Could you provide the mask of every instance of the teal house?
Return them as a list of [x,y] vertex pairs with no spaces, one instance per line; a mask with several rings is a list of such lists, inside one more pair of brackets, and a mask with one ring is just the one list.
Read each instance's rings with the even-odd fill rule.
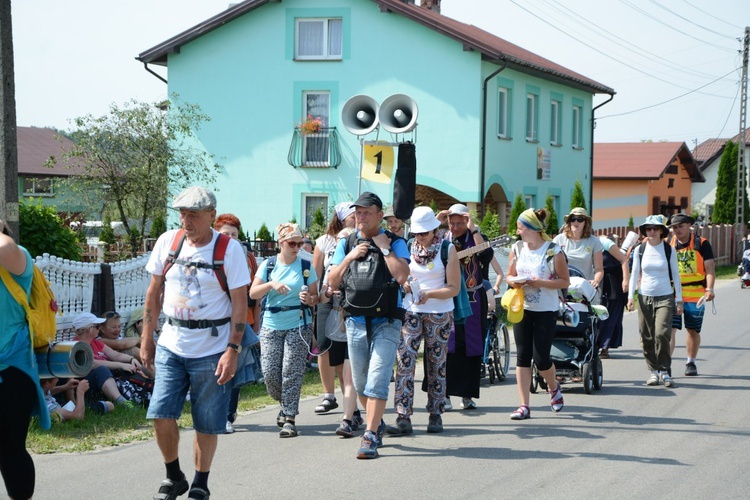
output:
[[[416,201],[425,205],[434,200],[442,209],[460,201],[481,212],[489,207],[506,223],[514,197],[520,192],[528,206],[543,206],[548,195],[553,195],[557,211],[568,209],[575,180],[580,180],[590,200],[592,161],[594,94],[614,94],[614,90],[477,28],[441,15],[439,1],[377,0],[246,0],[138,55],[146,69],[153,72],[153,66],[167,66],[168,92],[197,105],[212,119],[197,132],[201,145],[225,167],[218,183],[219,210],[236,213],[251,232],[264,222],[270,227],[293,218],[307,228],[316,208],[355,199],[360,191],[374,191],[387,203],[391,203],[398,142],[414,141],[417,156]],[[379,105],[395,94],[407,95],[416,127],[395,135],[380,127],[363,136],[349,133],[342,118],[342,109],[352,96],[367,96]]]

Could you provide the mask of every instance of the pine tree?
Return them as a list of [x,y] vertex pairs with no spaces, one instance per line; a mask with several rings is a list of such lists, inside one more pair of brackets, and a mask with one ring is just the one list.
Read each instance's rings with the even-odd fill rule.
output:
[[627,225],[627,229],[630,231],[632,231],[635,229],[634,222],[632,215],[629,218]]
[[525,203],[523,197],[520,193],[517,194],[513,204],[507,232],[509,235],[514,236],[516,235],[517,227],[517,222],[518,218],[522,212],[526,210]]
[[116,243],[116,237],[113,229],[111,225],[111,217],[107,215],[104,218],[101,233],[99,237],[99,240],[110,245]]
[[586,202],[581,182],[577,179],[575,182],[574,187],[573,195],[572,195],[570,208],[571,210],[574,208],[579,207],[587,209]]
[[[718,173],[714,209],[712,219],[712,223],[722,223],[731,224],[736,222],[737,173],[738,145],[728,140],[720,161]],[[745,191],[744,196],[744,210],[746,221],[750,211],[747,194]]]
[[498,216],[488,207],[482,220],[479,224],[480,231],[490,239],[497,239],[502,233],[502,228]]
[[554,199],[551,194],[547,196],[546,203],[546,211],[548,212],[545,231],[549,236],[553,237],[558,234],[559,228],[559,223],[557,215],[554,208]]

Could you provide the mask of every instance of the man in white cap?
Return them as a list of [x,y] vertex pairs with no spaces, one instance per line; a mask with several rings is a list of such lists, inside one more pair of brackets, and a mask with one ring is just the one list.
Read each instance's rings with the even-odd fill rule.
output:
[[[195,186],[184,190],[173,201],[172,208],[179,210],[181,229],[170,231],[159,236],[146,268],[152,275],[146,298],[141,348],[141,358],[145,367],[156,374],[155,385],[147,417],[153,420],[157,443],[162,453],[168,476],[161,484],[155,499],[175,499],[190,489],[189,499],[209,498],[207,481],[217,444],[217,435],[225,433],[227,408],[237,365],[237,356],[241,350],[247,312],[247,288],[250,278],[244,250],[238,241],[220,234],[211,227],[216,214],[216,197],[206,188]],[[195,477],[190,487],[180,467],[178,455],[179,430],[176,421],[180,416],[188,390],[191,394],[193,425],[196,434],[194,444]],[[157,346],[152,340],[162,306],[167,317]],[[221,260],[223,256],[214,254],[220,240],[226,245],[222,265],[214,266],[214,260]]]

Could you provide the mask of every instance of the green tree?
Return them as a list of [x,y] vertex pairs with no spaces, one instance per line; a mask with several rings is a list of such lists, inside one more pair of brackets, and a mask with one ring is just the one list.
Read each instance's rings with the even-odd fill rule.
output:
[[166,223],[164,215],[160,212],[154,216],[149,234],[149,238],[157,238],[166,231]]
[[115,235],[114,231],[111,225],[112,222],[110,217],[107,214],[104,218],[101,232],[99,238],[100,241],[110,245],[115,243],[117,239]]
[[437,214],[439,212],[439,208],[437,202],[433,199],[431,199],[429,203],[429,207]]
[[[102,205],[124,224],[126,234],[131,234],[131,224],[143,231],[148,219],[154,217],[162,210],[169,198],[188,186],[198,184],[212,187],[220,167],[213,162],[213,157],[203,150],[195,135],[202,123],[210,120],[197,105],[181,102],[174,93],[167,103],[145,103],[132,100],[121,106],[113,103],[107,115],[96,117],[88,115],[74,119],[75,130],[68,135],[76,144],[62,153],[62,161],[80,172],[61,181],[91,211],[102,210]],[[137,242],[131,239],[133,256],[138,251]],[[48,165],[54,164],[56,158],[49,158]]]
[[517,226],[517,222],[518,218],[522,212],[526,210],[525,203],[523,197],[520,193],[517,194],[513,204],[507,232],[509,235],[514,236],[516,235]]
[[[722,223],[731,224],[736,222],[737,173],[738,145],[731,141],[728,141],[722,155],[719,165],[716,188],[715,203],[712,218],[712,223]],[[744,200],[744,210],[746,221],[750,213],[750,205],[746,191],[743,196]],[[747,176],[745,182],[747,185]]]
[[560,225],[558,219],[558,217],[554,208],[554,199],[552,195],[548,195],[546,199],[546,210],[548,213],[546,224],[546,232],[549,236],[553,237],[558,234]]
[[634,225],[634,221],[632,215],[631,215],[628,220],[627,227],[629,231],[633,231],[635,227]]
[[43,206],[39,200],[29,199],[28,201],[22,200],[19,205],[19,241],[30,253],[32,257],[40,256],[46,253],[54,256],[77,261],[81,258],[82,250],[79,244],[76,232],[67,227],[56,213],[55,206]]
[[262,224],[257,233],[256,237],[258,240],[265,241],[273,241],[269,230],[265,223],[262,223]]
[[312,222],[310,226],[307,230],[308,234],[313,241],[317,239],[320,236],[325,233],[326,227],[326,221],[322,211],[319,206],[314,212]]
[[496,239],[503,233],[503,229],[498,218],[496,213],[493,212],[491,208],[488,207],[483,218],[479,224],[480,231],[490,239]]
[[586,209],[587,207],[582,185],[578,178],[575,182],[574,187],[573,196],[572,194],[570,209],[572,210],[573,208],[580,207]]

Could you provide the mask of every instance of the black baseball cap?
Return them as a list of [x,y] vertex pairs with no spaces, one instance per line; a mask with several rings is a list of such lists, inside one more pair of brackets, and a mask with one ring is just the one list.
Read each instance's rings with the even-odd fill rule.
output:
[[369,207],[375,205],[381,210],[383,205],[381,199],[375,194],[371,192],[363,192],[355,202],[350,205],[350,207],[354,207],[358,206],[363,207]]
[[681,213],[677,213],[672,216],[668,226],[673,226],[678,224],[685,223],[692,225],[695,223],[695,219],[687,214]]

